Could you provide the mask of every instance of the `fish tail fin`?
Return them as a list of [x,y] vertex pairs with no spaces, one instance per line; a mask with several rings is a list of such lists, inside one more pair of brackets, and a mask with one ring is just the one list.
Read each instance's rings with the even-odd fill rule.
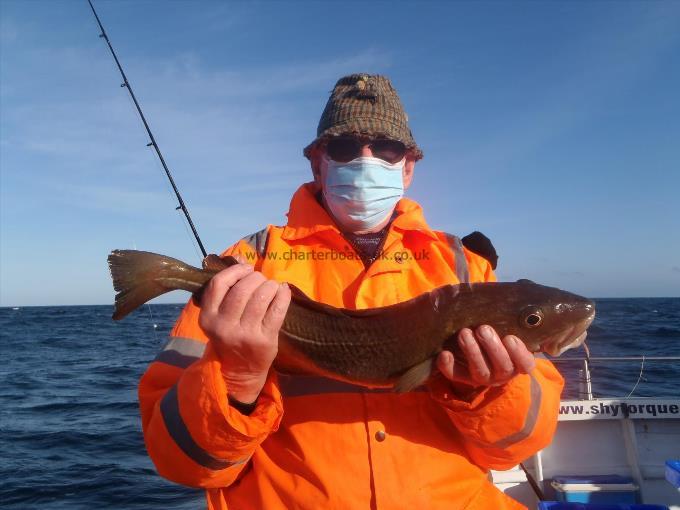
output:
[[[167,292],[181,288],[192,291],[198,290],[202,284],[197,283],[190,288],[177,282],[186,279],[187,268],[191,273],[202,272],[198,269],[191,267],[176,259],[149,252],[133,250],[114,250],[108,257],[108,262],[113,282],[114,289],[117,293],[115,299],[114,320],[120,320],[133,311],[148,301]],[[182,279],[177,278],[169,282],[168,278],[179,272],[185,273]]]

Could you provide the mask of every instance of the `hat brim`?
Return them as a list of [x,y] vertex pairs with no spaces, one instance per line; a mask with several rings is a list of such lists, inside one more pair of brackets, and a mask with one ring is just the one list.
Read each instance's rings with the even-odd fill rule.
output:
[[[303,149],[303,153],[306,158],[311,159],[311,152],[315,146],[322,142],[334,137],[350,135],[359,136],[366,136],[372,138],[384,138],[401,142],[405,145],[408,151],[414,156],[416,161],[422,159],[424,155],[422,151],[417,145],[412,137],[403,135],[405,127],[395,124],[388,124],[388,129],[380,129],[376,130],[375,119],[369,117],[365,118],[355,117],[348,121],[336,124],[322,132],[319,136]],[[385,124],[385,120],[381,121],[383,127]]]

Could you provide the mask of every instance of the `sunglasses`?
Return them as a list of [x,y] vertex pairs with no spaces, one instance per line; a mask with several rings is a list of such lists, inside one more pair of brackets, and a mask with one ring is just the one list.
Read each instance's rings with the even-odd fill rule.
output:
[[330,139],[326,145],[326,153],[334,161],[343,163],[351,161],[359,157],[364,146],[368,145],[371,150],[374,157],[384,160],[391,164],[397,163],[403,159],[407,151],[406,147],[402,142],[386,139],[377,139],[372,141],[365,139],[350,137],[339,137]]

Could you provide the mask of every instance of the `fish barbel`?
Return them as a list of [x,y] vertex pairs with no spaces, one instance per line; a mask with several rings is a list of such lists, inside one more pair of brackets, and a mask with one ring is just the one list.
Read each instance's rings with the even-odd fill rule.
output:
[[[520,338],[531,352],[543,351],[555,356],[583,342],[583,334],[595,317],[595,305],[591,300],[559,289],[540,285],[528,280],[514,282],[457,284],[443,286],[404,302],[384,307],[360,310],[348,310],[313,301],[293,285],[291,302],[279,334],[279,349],[275,363],[276,369],[283,372],[319,375],[363,386],[393,388],[397,391],[408,391],[427,381],[433,369],[433,361],[443,349],[456,350],[455,333],[463,328],[487,324],[493,327],[501,338],[511,334]],[[219,271],[239,262],[234,258],[210,255],[204,259],[202,269],[190,266],[176,259],[153,253],[133,250],[115,250],[107,257],[116,293],[113,319],[118,320],[153,298],[170,291],[181,289],[197,293]]]

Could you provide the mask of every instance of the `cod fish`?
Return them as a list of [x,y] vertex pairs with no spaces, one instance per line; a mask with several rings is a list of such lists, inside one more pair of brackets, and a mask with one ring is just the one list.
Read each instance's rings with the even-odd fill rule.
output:
[[[379,308],[356,310],[338,308],[314,301],[291,284],[292,300],[279,334],[279,349],[274,368],[281,372],[318,375],[362,386],[390,388],[400,392],[411,390],[427,381],[433,370],[433,362],[441,350],[456,350],[455,333],[462,328],[490,324],[502,337],[511,333],[523,340],[530,351],[557,355],[583,342],[582,335],[594,319],[595,305],[591,300],[554,288],[543,286],[527,280],[512,282],[445,285],[407,301]],[[204,259],[202,269],[190,266],[176,259],[148,252],[129,250],[115,250],[107,257],[116,292],[113,320],[118,320],[153,298],[177,288],[196,293],[219,271],[239,262],[234,258],[210,255]]]

